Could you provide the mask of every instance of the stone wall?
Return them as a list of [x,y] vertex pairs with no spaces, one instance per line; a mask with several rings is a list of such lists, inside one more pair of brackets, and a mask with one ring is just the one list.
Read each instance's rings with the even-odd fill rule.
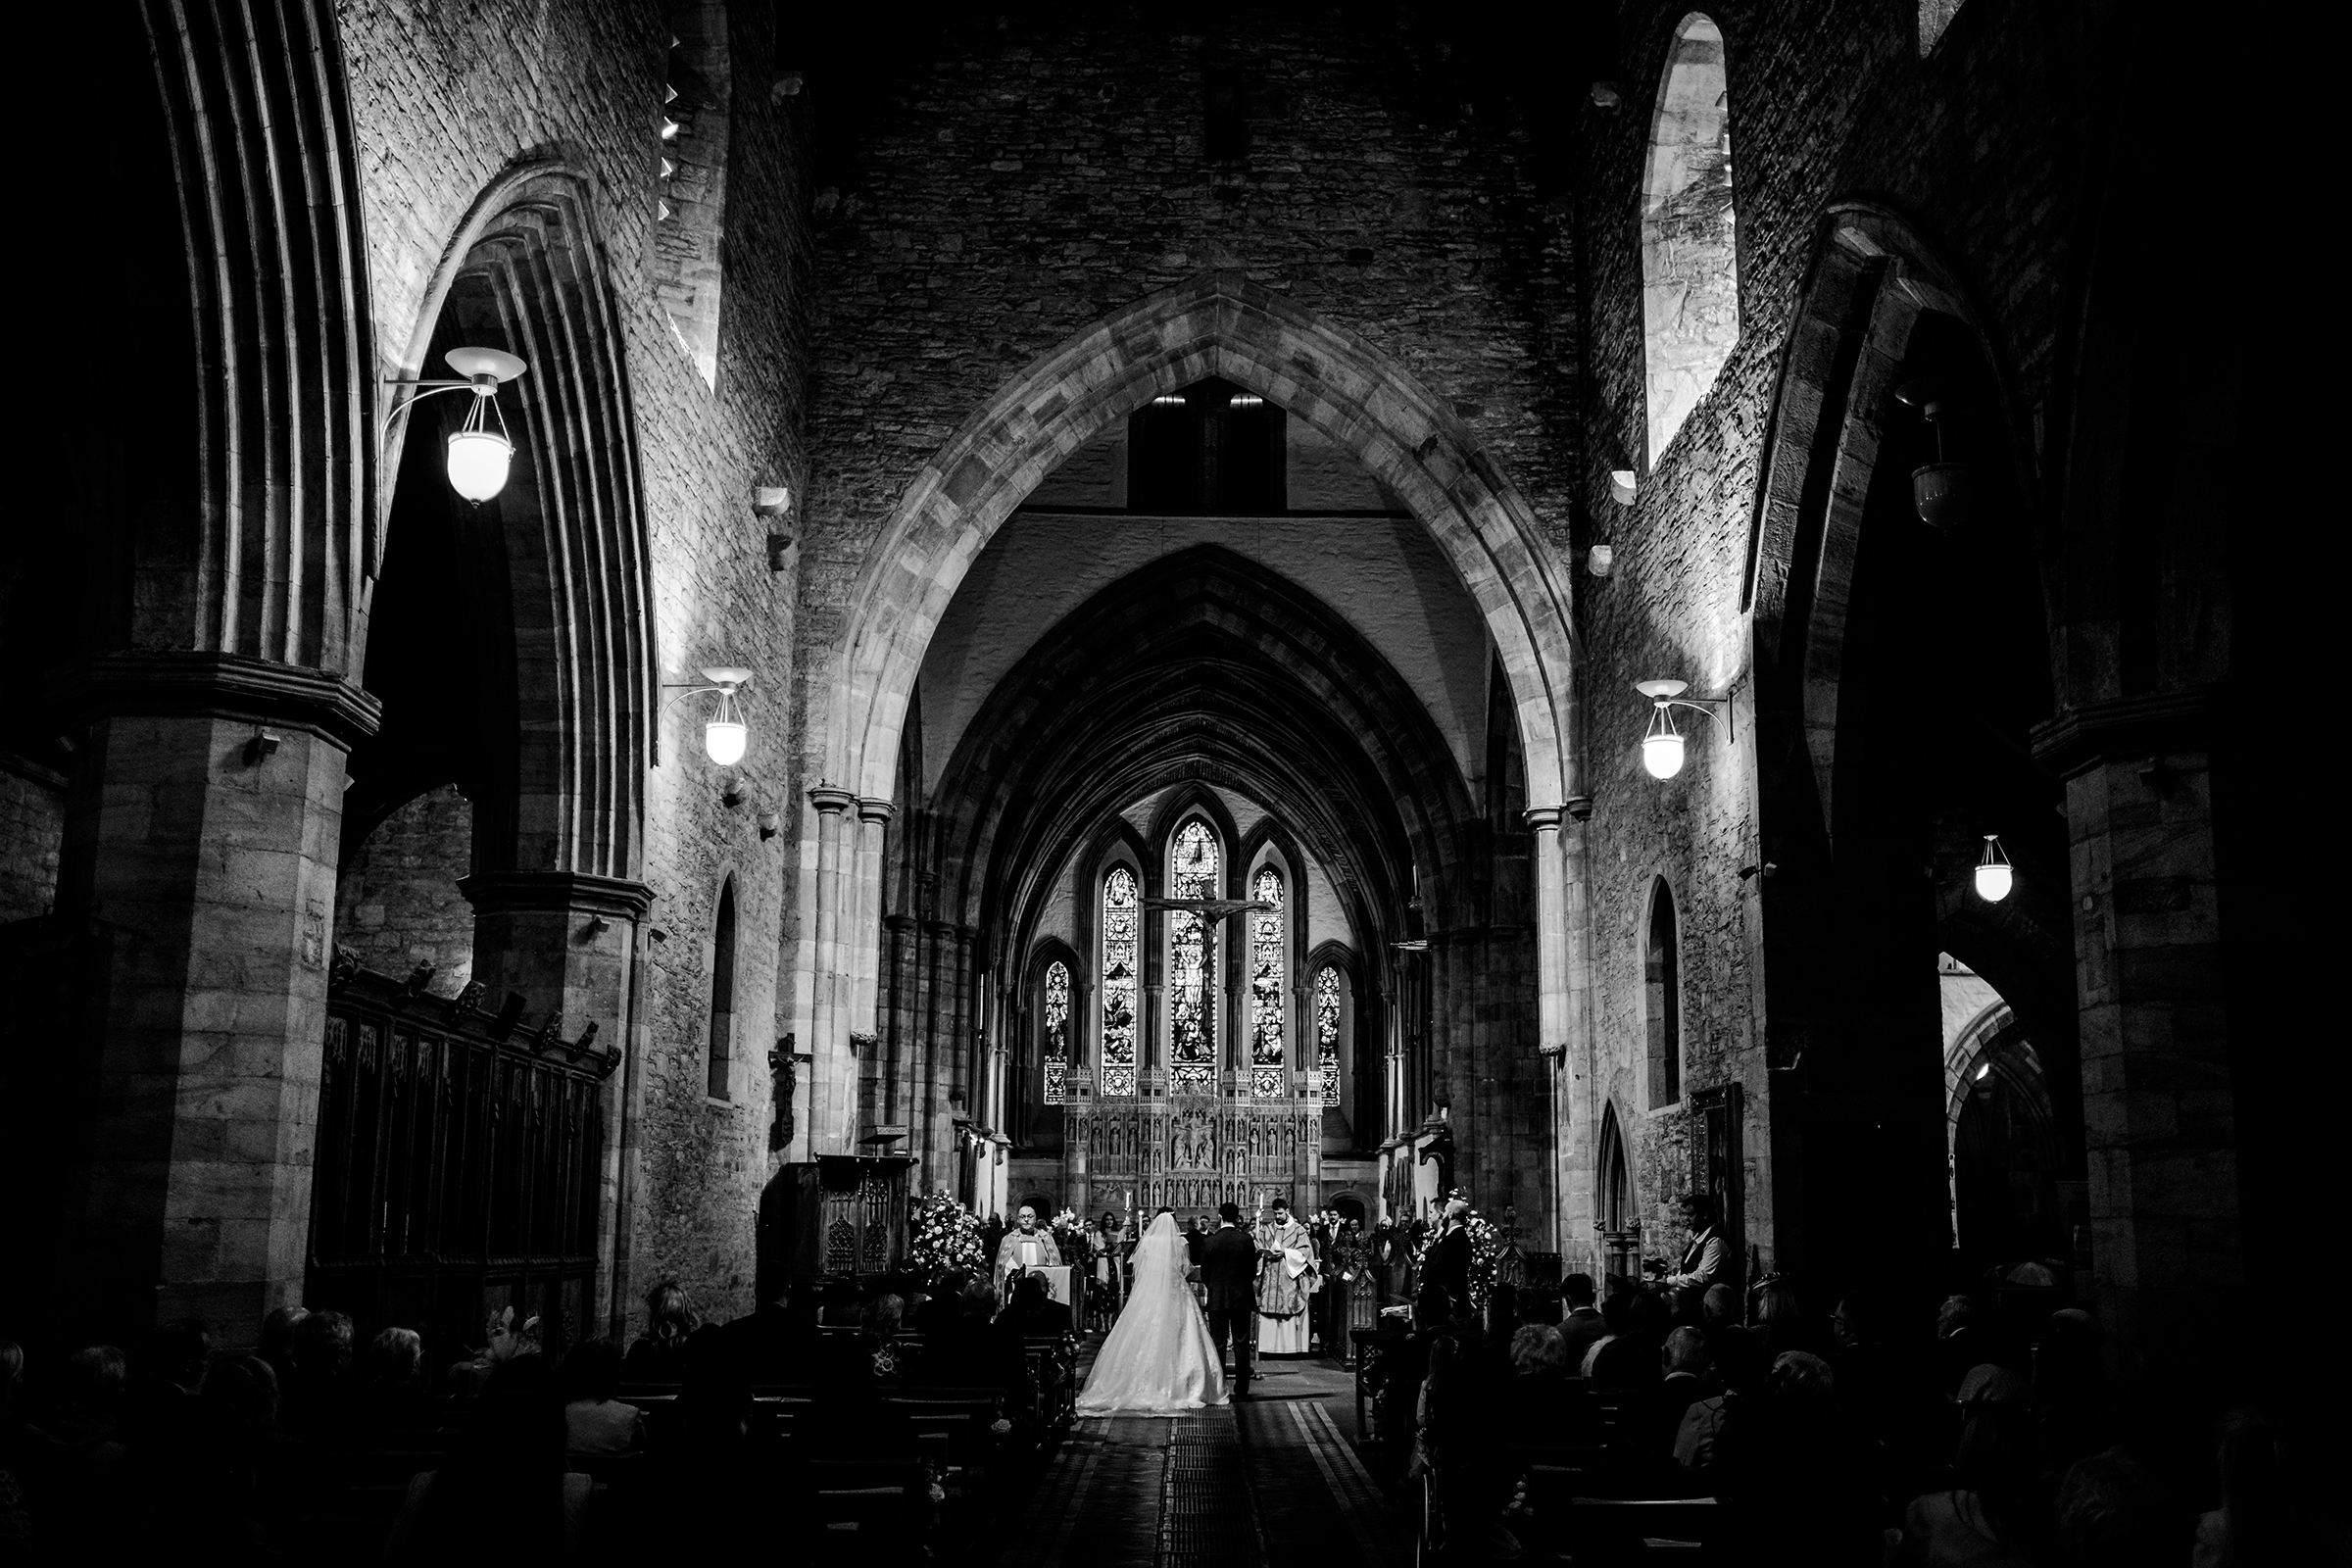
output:
[[[1734,1079],[1745,1085],[1747,1233],[1773,1265],[1771,1125],[1779,1090],[1765,1063],[1763,877],[1740,873],[1787,851],[1760,829],[1755,693],[1742,597],[1759,473],[1790,324],[1835,201],[1861,197],[1894,208],[1938,244],[1978,305],[2020,451],[2036,451],[2056,345],[2071,172],[2061,163],[2068,113],[2055,72],[2076,41],[2060,12],[2005,0],[1970,0],[1931,60],[1915,48],[1916,8],[1902,0],[1718,7],[1726,47],[1738,245],[1739,339],[1712,389],[1642,473],[1631,508],[1611,503],[1604,464],[1582,474],[1595,541],[1614,544],[1615,567],[1605,581],[1579,574],[1588,712],[1594,1078],[1571,1109],[1584,1170],[1592,1170],[1601,1104],[1615,1103],[1652,1250],[1669,1253],[1682,1243],[1670,1200],[1690,1182],[1689,1114],[1678,1108],[1646,1109],[1640,928],[1652,876],[1669,882],[1683,919],[1684,1095]],[[1587,260],[1591,416],[1595,445],[1642,451],[1645,378],[1639,205],[1655,97],[1685,6],[1632,3],[1619,7],[1621,106],[1578,112],[1587,172],[1578,215]],[[1649,779],[1636,757],[1646,711],[1633,681],[1683,678],[1701,696],[1732,695],[1736,739],[1696,712],[1680,715],[1690,760],[1672,782]]]
[[396,978],[407,978],[420,962],[436,965],[428,989],[435,995],[454,996],[471,979],[474,912],[456,885],[470,870],[474,810],[453,784],[427,792],[392,813],[339,870],[334,930],[335,945],[364,965]]
[[[701,1309],[721,1315],[750,1306],[756,1195],[770,1169],[766,1021],[776,1012],[776,952],[789,838],[761,838],[758,815],[784,808],[785,699],[791,688],[794,570],[770,571],[766,520],[751,514],[754,486],[787,484],[799,498],[808,468],[800,444],[809,291],[804,100],[771,92],[775,47],[768,7],[734,5],[725,58],[734,75],[724,172],[700,188],[724,191],[720,224],[725,274],[711,385],[667,320],[660,290],[662,91],[671,70],[662,7],[612,0],[550,7],[495,0],[483,5],[423,11],[389,3],[352,4],[341,17],[358,136],[379,358],[388,375],[429,329],[427,284],[468,208],[500,172],[529,159],[561,158],[591,177],[624,334],[628,392],[651,536],[653,637],[664,680],[718,662],[751,667],[751,751],[733,776],[742,800],[725,804],[726,778],[704,758],[696,704],[667,707],[660,730],[660,762],[648,784],[643,880],[653,888],[634,1037],[642,1108],[628,1273],[634,1294],[664,1276],[684,1280]],[[727,1102],[706,1096],[710,940],[718,888],[735,874],[739,924],[737,1082]]]
[[0,923],[47,914],[56,899],[60,849],[64,832],[65,791],[62,782],[44,768],[0,754]]

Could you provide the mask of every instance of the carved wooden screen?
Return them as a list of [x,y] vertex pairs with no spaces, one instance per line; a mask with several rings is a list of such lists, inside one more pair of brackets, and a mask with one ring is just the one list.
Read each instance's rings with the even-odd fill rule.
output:
[[576,1042],[562,1041],[554,1018],[529,1035],[479,1010],[484,989],[478,982],[449,1000],[361,969],[338,956],[331,979],[319,1102],[306,1296],[310,1305],[347,1311],[365,1336],[389,1325],[419,1329],[434,1364],[445,1364],[466,1345],[479,1345],[486,1314],[512,1304],[517,1321],[537,1314],[550,1350],[597,1330],[591,1322],[606,1115],[602,1088],[619,1056],[596,1048],[593,1026]]

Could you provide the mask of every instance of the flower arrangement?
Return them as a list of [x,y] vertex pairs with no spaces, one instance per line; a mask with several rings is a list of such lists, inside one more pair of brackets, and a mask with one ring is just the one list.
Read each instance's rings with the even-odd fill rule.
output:
[[932,1280],[949,1269],[978,1269],[986,1264],[978,1220],[941,1188],[916,1198],[909,1220],[908,1263]]
[[[1477,1209],[1471,1208],[1464,1219],[1471,1246],[1469,1286],[1473,1308],[1483,1313],[1490,1299],[1496,1277],[1501,1250],[1500,1239],[1494,1227]],[[1429,1252],[1440,1233],[1436,1226],[1430,1226],[1415,1250],[1416,1279],[1426,1266]],[[1444,1201],[1466,1198],[1464,1190],[1457,1188],[1446,1194]]]

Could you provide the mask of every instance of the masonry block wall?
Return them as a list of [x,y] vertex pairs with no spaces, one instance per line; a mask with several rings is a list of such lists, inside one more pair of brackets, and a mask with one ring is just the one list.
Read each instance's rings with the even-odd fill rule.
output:
[[[1587,668],[1595,1065],[1587,1134],[1604,1102],[1617,1107],[1653,1250],[1672,1254],[1683,1239],[1671,1200],[1690,1184],[1690,1119],[1679,1102],[1650,1108],[1642,1014],[1642,921],[1652,877],[1669,883],[1681,913],[1685,1094],[1736,1079],[1744,1087],[1747,1237],[1775,1266],[1773,1125],[1799,1080],[1769,1070],[1763,942],[1770,882],[1740,869],[1790,857],[1759,814],[1755,679],[1741,596],[1762,462],[1791,322],[1836,201],[1859,197],[1896,209],[1936,241],[1975,294],[2007,400],[2000,413],[2023,450],[2035,451],[2061,330],[2068,106],[2054,71],[2081,42],[2067,9],[1969,0],[1928,59],[1916,47],[1917,8],[1907,0],[1848,0],[1832,5],[1729,3],[1704,8],[1725,33],[1740,297],[1740,338],[1713,388],[1663,453],[1651,454],[1631,508],[1612,503],[1602,463],[1580,474],[1596,541],[1615,545],[1615,568],[1604,582],[1579,575]],[[1586,251],[1593,442],[1642,451],[1644,355],[1639,201],[1654,102],[1685,4],[1618,7],[1620,107],[1584,106],[1576,132],[1586,152],[1577,229]],[[1647,709],[1631,685],[1643,678],[1685,678],[1698,695],[1731,696],[1736,738],[1694,712],[1682,715],[1690,760],[1674,781],[1649,779],[1636,756]]]
[[[390,375],[407,346],[427,331],[425,286],[472,201],[503,171],[525,159],[563,158],[590,174],[626,341],[625,362],[651,536],[653,633],[664,680],[692,679],[699,666],[725,662],[753,669],[751,753],[733,773],[740,804],[721,798],[729,780],[703,756],[699,709],[686,702],[663,710],[658,765],[648,787],[643,880],[656,896],[641,947],[634,1052],[640,1072],[625,1137],[638,1173],[622,1219],[629,1295],[673,1276],[719,1316],[750,1308],[756,1197],[767,1173],[771,1085],[765,1063],[788,839],[760,837],[759,814],[786,808],[784,700],[792,685],[793,574],[770,571],[765,522],[751,513],[755,485],[802,487],[808,468],[800,444],[810,258],[805,221],[806,130],[795,99],[770,94],[776,49],[768,7],[734,5],[726,58],[733,73],[721,251],[726,277],[711,384],[666,319],[661,297],[661,133],[670,33],[658,4],[492,4],[426,12],[382,3],[348,7],[342,25],[362,165],[379,359]],[[739,923],[735,1063],[724,1100],[706,1094],[711,925],[721,882],[734,873]],[[567,1019],[569,1029],[594,1020],[611,1038],[622,1019]]]
[[367,967],[403,979],[423,962],[435,966],[427,988],[433,995],[456,996],[471,978],[474,936],[474,912],[456,885],[471,868],[473,808],[453,784],[425,792],[392,813],[339,868],[334,928],[336,945]]

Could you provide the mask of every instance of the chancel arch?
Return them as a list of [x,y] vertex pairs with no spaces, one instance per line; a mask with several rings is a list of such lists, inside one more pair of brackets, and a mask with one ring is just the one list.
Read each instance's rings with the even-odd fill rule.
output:
[[[1425,526],[1472,600],[1507,679],[1526,765],[1526,804],[1536,832],[1536,904],[1561,911],[1577,869],[1558,845],[1561,807],[1584,796],[1569,736],[1576,734],[1575,655],[1567,589],[1528,504],[1447,406],[1358,337],[1233,275],[1218,272],[1161,292],[1075,336],[1020,372],[966,420],[908,485],[856,585],[840,641],[811,651],[810,777],[856,781],[860,793],[880,794],[895,777],[905,712],[931,635],[972,562],[1020,501],[1054,467],[1105,426],[1160,396],[1213,375],[1273,403],[1349,453]],[[1558,914],[1536,921],[1539,1037],[1563,1051],[1582,1027],[1571,1011],[1567,977],[1582,929]],[[835,975],[855,971],[862,933],[843,937],[818,911],[802,998],[825,997]],[[852,1020],[818,1006],[804,1015],[818,1038],[818,1073],[840,1072]],[[841,867],[819,867],[815,888],[850,894]]]

